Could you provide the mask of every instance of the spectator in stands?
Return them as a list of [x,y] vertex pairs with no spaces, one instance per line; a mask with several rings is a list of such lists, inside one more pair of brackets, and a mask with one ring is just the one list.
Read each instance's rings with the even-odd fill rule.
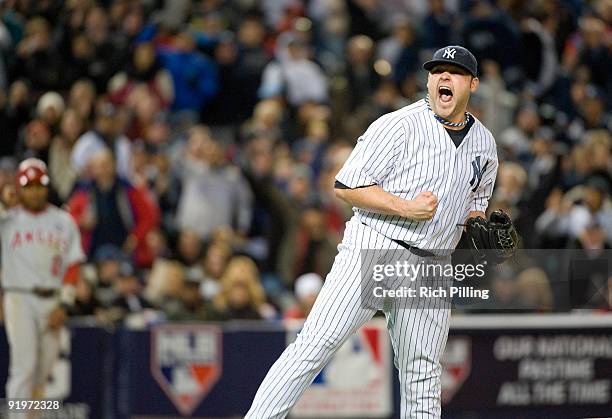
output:
[[165,230],[170,233],[175,233],[177,229],[175,215],[178,204],[182,193],[181,186],[181,182],[177,172],[172,167],[169,156],[161,149],[152,156],[152,164],[149,168],[149,186],[156,198],[162,214],[162,225]]
[[121,249],[111,244],[107,244],[100,247],[95,253],[91,259],[95,262],[97,273],[97,281],[95,287],[94,298],[107,308],[117,296],[115,287],[115,283],[119,275],[121,264],[128,260],[121,250]]
[[327,145],[329,138],[329,126],[325,120],[317,120],[313,119],[306,124],[305,131],[305,136],[296,142],[293,147],[293,153],[296,157],[297,162],[305,164],[309,166],[313,172],[313,175],[317,178],[321,170],[323,154]]
[[181,32],[175,38],[171,48],[163,48],[158,51],[161,64],[170,73],[173,82],[174,98],[172,105],[172,111],[188,111],[195,113],[194,118],[197,113],[206,103],[212,99],[219,89],[216,66],[213,62],[197,51],[195,43],[191,35],[187,32]]
[[529,268],[521,271],[516,280],[518,304],[522,311],[526,310],[538,312],[547,312],[552,310],[554,302],[551,288],[549,280],[545,272],[539,268]]
[[65,80],[61,77],[62,68],[65,64],[61,62],[61,57],[56,50],[53,43],[50,24],[45,18],[38,16],[28,20],[26,24],[24,38],[17,44],[16,51],[17,58],[15,62],[15,66],[12,71],[13,77],[23,77],[30,81],[32,87],[35,92],[40,92],[64,87]]
[[153,43],[144,42],[136,45],[133,53],[132,60],[128,65],[126,70],[120,72],[114,76],[109,82],[108,92],[113,103],[120,105],[126,102],[136,87],[144,85],[148,91],[155,99],[159,104],[161,109],[167,109],[173,100],[173,88],[171,76],[168,71],[162,68]]
[[538,218],[536,222],[537,231],[543,235],[561,236],[573,240],[579,238],[586,228],[594,222],[601,226],[605,232],[606,241],[610,241],[612,237],[612,205],[610,201],[610,187],[605,178],[596,175],[589,178],[583,186],[576,187],[568,192],[562,197],[558,196]]
[[[486,59],[490,59],[499,63],[506,83],[509,87],[518,87],[521,81],[520,62],[519,58],[520,44],[517,27],[517,23],[507,18],[501,10],[487,0],[476,0],[469,3],[469,13],[465,18],[461,33],[463,41],[462,45],[469,49],[475,55],[479,62]],[[504,44],[504,48],[499,47]]]
[[264,69],[270,60],[270,54],[265,50],[264,45],[266,34],[266,30],[260,17],[256,15],[249,15],[244,18],[239,27],[237,33],[238,58],[237,65],[240,70],[241,90],[243,98],[238,108],[234,111],[241,117],[240,121],[249,117],[253,108],[257,102],[257,93],[261,80]]
[[78,177],[78,173],[72,165],[71,158],[72,150],[77,140],[84,131],[84,122],[77,111],[73,109],[68,109],[62,114],[59,132],[52,140],[49,152],[49,169],[52,187],[58,192],[61,199],[66,201],[71,193]]
[[580,66],[584,66],[588,68],[591,82],[595,83],[599,88],[606,89],[610,93],[610,86],[609,75],[611,71],[612,63],[611,61],[612,55],[606,42],[606,25],[602,20],[595,16],[585,17],[579,19],[579,30],[570,37],[564,49],[562,63],[565,70],[571,71]]
[[107,150],[102,150],[93,156],[91,164],[92,181],[77,188],[70,198],[68,204],[70,212],[75,219],[82,235],[83,247],[88,255],[93,255],[98,248],[106,244],[112,244],[121,248],[128,254],[133,256],[137,262],[148,252],[145,239],[148,232],[156,228],[159,221],[158,209],[144,191],[136,188],[126,181],[116,175],[115,164],[112,154]]
[[7,99],[3,111],[5,119],[6,137],[2,141],[2,151],[3,155],[13,155],[16,151],[16,145],[18,141],[18,137],[21,130],[30,120],[32,94],[28,82],[24,79],[20,79],[13,82],[10,86]]
[[226,162],[220,145],[212,138],[209,129],[203,126],[196,126],[190,132],[188,141],[184,154],[184,158],[177,169],[181,172],[182,192],[177,211],[177,224],[180,229],[191,229],[195,231],[203,238],[210,234],[217,228],[230,227],[239,235],[245,235],[250,224],[251,216],[251,195],[242,176],[236,167]]
[[166,311],[166,304],[172,305],[176,300],[180,298],[180,294],[185,278],[185,269],[183,265],[176,261],[172,261],[165,259],[157,259],[153,265],[146,282],[146,288],[143,294],[147,300],[164,311]]
[[262,69],[270,59],[262,48],[260,30],[265,33],[255,19],[244,21],[241,35],[243,39],[251,45],[241,48],[239,41],[233,33],[228,31],[222,33],[214,51],[215,59],[219,66],[219,77],[220,89],[214,100],[202,109],[201,116],[202,121],[215,126],[234,127],[249,117],[257,101],[257,90],[260,83]]
[[587,131],[594,130],[605,129],[609,131],[612,129],[612,116],[606,112],[605,105],[605,98],[601,89],[592,85],[587,85],[584,89],[584,95],[578,98],[577,107],[578,112],[576,116],[570,124],[568,128],[567,134],[574,143],[580,143]]
[[[582,249],[592,253],[606,249],[612,249],[612,241],[607,236],[606,232],[597,221],[593,221],[582,230],[573,246]],[[600,256],[601,252],[599,252]]]
[[94,112],[94,106],[96,97],[95,88],[90,79],[79,79],[71,86],[69,94],[67,107],[75,110],[86,124],[87,125],[92,121]]
[[242,256],[237,256],[231,259],[226,270],[221,279],[221,289],[214,301],[216,307],[228,320],[235,319],[257,319],[270,318],[275,315],[274,309],[266,303],[266,297],[260,282],[259,273],[255,263],[249,258]]
[[345,221],[350,218],[352,211],[350,206],[334,198],[335,194],[333,187],[336,175],[350,154],[351,148],[346,144],[339,143],[328,148],[323,158],[323,168],[318,180],[319,195],[321,208],[325,215],[326,223],[326,227],[328,231],[328,236],[335,236],[338,243],[344,231]]
[[375,40],[381,39],[383,35],[383,25],[384,9],[383,1],[379,0],[369,1],[351,0],[347,2],[347,11],[350,17],[349,35],[364,34]]
[[555,138],[553,130],[549,127],[542,127],[535,133],[531,142],[530,157],[528,164],[528,182],[531,190],[535,190],[541,183],[543,178],[551,173],[555,168],[557,161],[555,153]]
[[528,180],[527,173],[523,167],[517,163],[509,161],[501,162],[498,172],[498,177],[496,181],[496,187],[494,195],[495,201],[504,202],[511,208],[511,214],[517,215],[518,210],[525,198],[525,190]]
[[164,232],[159,228],[151,230],[147,235],[146,240],[147,246],[150,251],[151,255],[151,259],[154,261],[158,259],[169,259],[172,255],[172,251],[168,243],[168,240]]
[[609,184],[612,184],[612,134],[606,130],[593,130],[586,133],[584,138],[584,142],[588,149],[590,154],[592,173],[597,174],[605,178]]
[[504,157],[511,160],[524,159],[529,151],[531,138],[539,128],[541,123],[537,108],[534,103],[525,103],[519,109],[515,117],[515,124],[502,132],[498,140],[498,143],[504,152]]
[[259,96],[263,98],[278,97],[286,97],[288,104],[293,107],[297,107],[307,102],[322,103],[328,101],[328,92],[327,79],[319,66],[308,58],[308,49],[302,40],[295,37],[288,37],[286,45],[277,45],[276,60],[267,65],[263,72],[261,85],[259,89]]
[[100,312],[103,307],[101,303],[98,300],[94,293],[94,286],[86,278],[81,278],[76,285],[75,303],[71,308],[69,312],[70,316],[93,316]]
[[200,291],[204,298],[208,300],[213,300],[219,293],[221,286],[220,282],[223,275],[232,256],[232,249],[228,244],[222,241],[216,241],[209,244],[202,261],[202,278],[200,286]]
[[313,272],[322,277],[326,275],[331,268],[336,252],[337,238],[332,235],[328,235],[325,217],[322,211],[316,207],[310,207],[301,214],[301,219],[297,229],[292,231],[286,238],[287,242],[292,244],[283,247],[281,274],[285,280],[295,278],[305,273]]
[[91,71],[88,77],[92,79],[98,92],[104,91],[110,78],[123,66],[127,63],[128,54],[127,47],[122,41],[120,37],[110,31],[110,24],[108,14],[104,8],[100,7],[93,7],[87,13],[84,24],[84,34],[88,40],[93,46],[95,53],[90,67]]
[[96,66],[95,57],[96,52],[95,47],[89,38],[84,33],[75,33],[70,40],[70,54],[68,58],[71,64],[65,71],[64,76],[70,85],[80,79],[86,78],[91,79],[95,79],[99,70]]
[[118,278],[115,282],[115,291],[117,296],[110,304],[109,309],[113,314],[116,319],[125,318],[128,314],[139,313],[148,308],[152,308],[152,305],[142,296],[142,285],[139,278],[132,265],[128,262],[124,262],[120,266]]
[[[399,41],[400,48],[400,53],[395,62],[391,62],[392,66],[392,80],[396,81],[400,81],[404,80],[417,72],[418,68],[420,42],[416,34],[409,21],[404,18],[399,18],[394,29],[394,35]],[[378,73],[386,77],[386,71],[379,68]]]
[[37,117],[48,126],[53,134],[56,134],[59,130],[59,123],[65,108],[65,104],[61,94],[51,91],[42,95],[37,102],[36,111]]
[[453,35],[453,29],[452,27],[455,20],[455,16],[450,11],[445,8],[445,2],[442,0],[431,0],[429,3],[429,13],[425,18],[423,22],[423,39],[424,47],[430,50],[434,51],[442,46],[451,44],[451,39]]
[[241,133],[242,138],[246,140],[253,138],[258,137],[275,141],[282,138],[282,133],[281,126],[283,115],[283,107],[280,101],[275,99],[264,99],[256,104],[252,117],[242,126]]
[[131,140],[142,140],[146,133],[146,130],[160,114],[161,109],[160,100],[143,85],[139,85],[133,90],[127,98],[125,104],[125,109],[131,114],[124,134]]
[[273,273],[278,271],[279,257],[285,236],[291,226],[296,222],[297,214],[275,180],[273,171],[274,167],[273,141],[265,137],[257,137],[248,142],[245,147],[242,171],[254,195],[253,212],[253,220],[249,232],[250,243],[264,243],[265,255],[255,255],[264,273]]
[[[511,127],[518,99],[516,96],[507,90],[506,85],[502,77],[501,69],[498,63],[492,60],[483,60],[480,64],[480,81],[478,90],[474,96],[475,102],[482,101],[482,113],[479,118],[490,130],[496,139],[500,139],[503,132],[509,127]],[[475,104],[470,101],[470,107]],[[519,137],[521,134],[512,134]]]
[[102,102],[96,108],[96,114],[95,123],[93,129],[88,131],[79,138],[73,148],[71,157],[72,165],[78,172],[81,177],[86,178],[89,174],[87,170],[89,166],[90,162],[97,153],[103,150],[111,150],[115,157],[117,174],[125,179],[130,179],[132,173],[131,168],[131,145],[128,139],[123,135],[117,108],[109,102]]
[[200,281],[186,280],[183,285],[179,293],[179,298],[171,305],[166,305],[166,313],[169,320],[180,321],[213,321],[222,320],[222,314],[218,313],[212,305],[203,298],[200,292]]
[[195,230],[184,229],[179,234],[176,247],[176,259],[187,267],[194,267],[199,263],[203,253],[203,243],[199,234]]
[[314,174],[309,166],[302,164],[297,164],[293,166],[288,179],[287,192],[293,204],[299,209],[305,208],[315,203],[316,199],[312,185]]
[[539,97],[546,93],[552,86],[556,79],[559,66],[554,36],[554,30],[557,23],[556,13],[544,9],[540,4],[534,7],[534,17],[524,19],[521,23],[521,28],[522,32],[521,36],[522,52],[521,56],[523,71],[527,79],[525,87],[529,94],[534,96]]
[[350,111],[354,111],[359,106],[364,103],[366,99],[372,95],[378,85],[379,77],[374,68],[374,44],[371,38],[364,35],[357,35],[349,39],[347,46],[347,63],[345,76],[348,84],[347,91],[349,93]]
[[19,157],[19,160],[32,157],[38,158],[48,163],[49,148],[51,141],[51,132],[48,126],[40,119],[35,119],[28,123],[23,133],[23,136],[17,146],[16,153]]
[[305,319],[310,312],[323,285],[323,279],[318,274],[312,273],[308,273],[302,275],[295,280],[295,293],[297,304],[286,311],[284,317],[286,319]]

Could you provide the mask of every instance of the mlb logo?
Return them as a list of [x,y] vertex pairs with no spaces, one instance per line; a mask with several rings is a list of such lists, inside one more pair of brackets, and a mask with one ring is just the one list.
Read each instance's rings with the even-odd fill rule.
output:
[[379,383],[382,375],[380,371],[383,366],[384,359],[381,352],[383,345],[380,341],[387,336],[381,336],[381,330],[365,326],[350,338],[340,347],[330,362],[321,371],[313,381],[313,385],[324,385],[336,389],[351,389]]
[[218,327],[207,325],[176,325],[169,324],[155,326],[151,333],[151,373],[160,386],[182,415],[191,415],[201,401],[210,391],[219,379],[222,371],[222,334]]
[[[349,417],[372,418],[389,418],[392,413],[392,367],[390,342],[385,321],[381,319],[373,319],[347,339],[324,368],[319,373],[292,410],[292,417],[297,418]],[[287,344],[294,341],[300,325],[295,324],[294,328],[289,326],[293,333],[287,333]]]
[[448,339],[441,361],[443,369],[441,381],[441,397],[443,405],[450,402],[455,395],[460,389],[470,374],[471,370],[471,341],[469,337],[459,336],[451,336]]

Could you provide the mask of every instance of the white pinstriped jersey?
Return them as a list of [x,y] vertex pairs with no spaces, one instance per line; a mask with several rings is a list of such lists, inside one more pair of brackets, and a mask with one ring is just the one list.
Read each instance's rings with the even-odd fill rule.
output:
[[460,239],[463,227],[457,225],[465,222],[470,211],[485,211],[494,186],[498,165],[496,144],[492,135],[477,118],[459,146],[455,146],[443,125],[438,122],[423,99],[392,113],[384,115],[371,124],[364,134],[359,138],[356,146],[335,179],[349,187],[354,188],[376,184],[386,191],[403,199],[412,199],[422,192],[431,191],[438,199],[437,211],[430,221],[414,221],[402,217],[379,214],[358,208],[353,209],[361,221],[387,237],[405,242],[422,249],[454,249]]
[[81,244],[80,233],[74,221],[66,211],[49,204],[46,209],[38,213],[33,213],[21,207],[12,208],[4,213],[0,219],[0,236],[2,248],[2,287],[13,288],[30,289],[34,287],[51,288],[58,288],[62,286],[63,279],[65,272],[68,267],[85,259]]

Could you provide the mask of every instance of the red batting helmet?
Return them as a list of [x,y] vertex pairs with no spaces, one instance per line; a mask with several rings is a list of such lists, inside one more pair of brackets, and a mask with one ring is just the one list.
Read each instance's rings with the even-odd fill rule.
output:
[[44,186],[48,186],[50,182],[46,165],[42,160],[35,158],[28,158],[20,163],[19,165],[16,179],[18,187],[23,187],[33,182],[37,182]]

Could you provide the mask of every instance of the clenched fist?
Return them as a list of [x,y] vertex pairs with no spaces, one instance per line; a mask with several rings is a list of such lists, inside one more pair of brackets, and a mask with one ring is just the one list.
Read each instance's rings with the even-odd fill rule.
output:
[[407,207],[405,217],[418,221],[424,221],[432,219],[436,211],[438,204],[438,198],[431,192],[428,191],[419,193],[415,198],[407,202]]

